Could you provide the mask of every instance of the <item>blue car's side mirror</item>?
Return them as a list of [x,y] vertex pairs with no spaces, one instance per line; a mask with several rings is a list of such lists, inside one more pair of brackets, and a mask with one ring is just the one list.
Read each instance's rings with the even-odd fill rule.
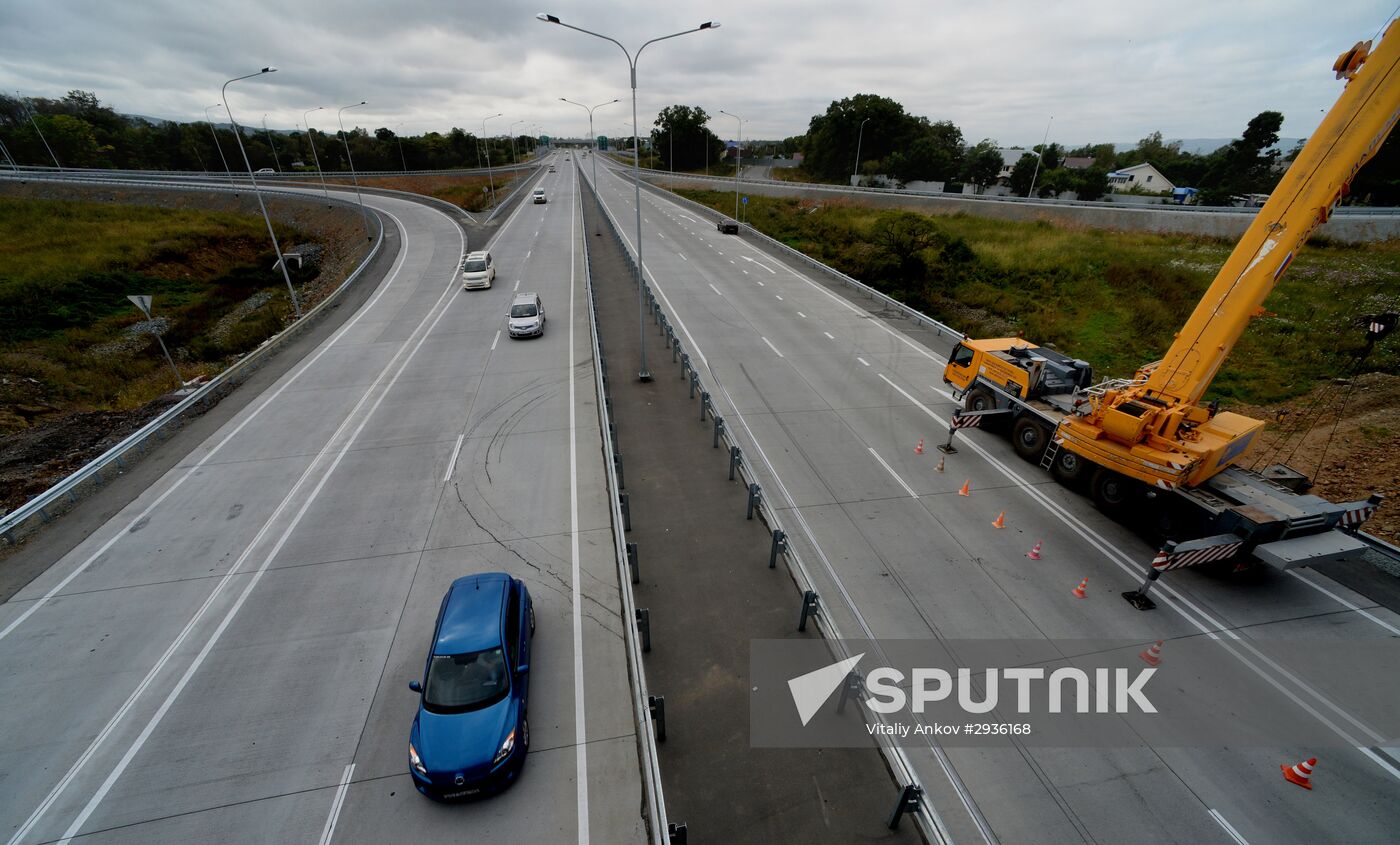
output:
[[422,687],[418,680],[411,680],[408,685],[411,691],[422,694]]
[[529,668],[528,662],[523,664],[520,664],[517,668],[517,674],[524,674],[528,672]]

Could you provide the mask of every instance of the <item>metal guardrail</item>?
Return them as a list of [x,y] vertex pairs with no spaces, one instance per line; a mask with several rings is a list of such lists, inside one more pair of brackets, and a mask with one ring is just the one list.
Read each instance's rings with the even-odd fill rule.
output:
[[518,180],[515,186],[505,199],[497,203],[486,218],[485,223],[489,224],[501,210],[509,206],[515,198],[523,189],[534,181],[534,179],[540,175],[538,166],[534,166],[535,174]]
[[[830,193],[871,194],[1028,205],[1042,205],[1054,207],[1080,207],[1115,210],[1164,211],[1176,211],[1188,213],[1256,215],[1262,207],[1179,205],[1172,203],[1117,203],[1099,200],[1068,200],[1001,195],[969,194],[860,186],[848,186],[784,180],[758,180],[740,178],[739,185],[749,184],[762,187],[777,185]],[[674,172],[641,167],[641,172],[651,177],[723,182],[734,185],[735,177]],[[1340,206],[1334,210],[1334,215],[1355,216],[1400,217],[1400,208],[1392,207]]]
[[1400,547],[1374,536],[1358,530],[1354,535],[1375,552],[1400,565]]
[[[965,338],[965,334],[879,291],[874,288],[815,259],[759,231],[747,223],[741,223],[743,230],[757,237],[761,242],[781,252],[783,256],[793,259],[826,275],[859,292],[868,298],[879,302],[885,307],[896,311],[919,326],[931,329],[940,336],[946,336],[959,340]],[[721,219],[728,219],[727,215],[655,185],[644,183],[650,190],[666,195],[668,199],[676,201],[717,222]]]
[[[169,428],[198,406],[204,410],[262,366],[275,352],[316,323],[334,306],[342,293],[358,280],[380,251],[384,240],[383,220],[375,215],[378,226],[373,245],[362,261],[340,285],[298,320],[266,340],[258,347],[114,446],[52,487],[0,518],[0,539],[10,545],[78,502],[80,497],[105,485],[110,474],[119,474],[127,468],[128,462],[149,452],[151,438],[167,439]],[[172,190],[232,193],[236,190],[229,186],[174,185],[164,182],[122,182],[128,184]],[[111,184],[112,180],[50,179],[44,180],[70,183]],[[332,201],[358,212],[357,204],[335,197]],[[1,173],[0,178],[15,178]]]
[[[775,545],[779,536],[791,537],[778,513],[761,494],[761,486],[753,468],[742,458],[743,450],[736,431],[717,422],[716,442],[724,442],[731,456],[731,470],[750,493],[750,505],[755,516],[775,532]],[[899,788],[915,785],[922,793],[923,788],[905,752],[890,737],[877,735],[874,739]],[[784,542],[774,556],[782,558],[790,576],[803,596],[819,594],[818,586],[801,557],[790,543]],[[952,838],[926,796],[917,809],[910,812],[926,841],[947,845]],[[837,659],[849,659],[841,632],[828,613],[822,611],[810,617]],[[683,376],[689,368],[692,392],[699,389],[703,401],[714,395],[705,390],[704,381],[686,353],[681,352],[682,342],[678,335],[667,333],[674,357],[680,356]],[[612,236],[628,264],[633,280],[638,276],[636,260],[621,235],[621,226],[606,205],[599,201]],[[664,311],[646,279],[650,272],[643,270],[643,292],[653,317],[659,325],[667,325]],[[722,420],[711,398],[710,414],[713,419]],[[732,409],[735,405],[721,386],[724,397]],[[776,479],[776,470],[767,464],[768,472]],[[756,486],[760,492],[757,500],[752,497]],[[754,444],[755,451],[762,455],[762,451]],[[594,187],[581,178],[581,183]]]
[[583,254],[599,419],[608,492],[611,498],[611,511],[616,561],[628,660],[629,680],[633,695],[634,723],[641,741],[639,751],[643,786],[650,825],[650,841],[655,845],[668,845],[668,818],[665,805],[655,730],[648,706],[649,695],[637,629],[638,617],[629,569],[625,524],[620,505],[621,493],[616,472],[617,456],[612,434],[610,406],[596,311],[596,296],[592,280],[587,237],[583,237]]
[[[117,178],[158,179],[164,178],[209,180],[226,182],[230,179],[246,181],[250,178],[246,171],[218,173],[214,171],[171,171],[62,167],[31,165],[19,165],[0,172],[38,175],[75,174],[82,176],[108,175]],[[379,178],[410,176],[486,176],[490,174],[539,167],[538,160],[490,168],[468,168],[428,170],[355,171],[356,177]],[[315,170],[303,171],[279,171],[257,175],[270,180],[282,179],[319,181],[322,172]],[[351,171],[325,171],[326,178],[351,178]]]

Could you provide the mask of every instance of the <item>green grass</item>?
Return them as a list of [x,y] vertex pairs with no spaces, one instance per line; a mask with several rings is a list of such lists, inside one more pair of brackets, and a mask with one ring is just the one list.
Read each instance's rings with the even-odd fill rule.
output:
[[[900,263],[876,242],[879,225],[908,212],[884,211],[853,203],[750,196],[747,219],[759,230],[974,336],[1001,335],[1009,330],[1092,362],[1099,377],[1129,377],[1139,365],[1160,358],[1234,246],[1234,241],[1193,236],[1118,232],[1057,226],[1046,222],[1023,223],[964,215],[926,217],[933,229],[932,245],[918,253],[918,261]],[[1275,315],[1255,320],[1214,382],[1211,396],[1266,405],[1311,391],[1319,380],[1346,373],[1364,345],[1357,319],[1371,312],[1395,307],[1400,291],[1400,242],[1355,245],[1311,243],[1294,262],[1264,306]],[[1400,342],[1381,343],[1365,361],[1360,371],[1400,371]],[[725,213],[733,212],[731,193],[682,189],[681,194]]]
[[[85,410],[114,410],[135,407],[172,388],[173,379],[152,337],[129,353],[101,349],[125,337],[124,329],[145,318],[126,298],[128,294],[153,294],[155,313],[173,321],[164,341],[181,360],[184,378],[221,369],[229,356],[249,350],[279,328],[290,305],[280,275],[270,270],[274,259],[261,218],[252,215],[99,203],[0,199],[0,374],[23,390],[0,391],[0,434],[21,427],[12,410],[19,404],[44,408],[39,417]],[[260,290],[271,291],[272,301],[236,322],[226,337],[212,337],[209,331],[219,319]],[[279,233],[285,243],[301,236],[287,229]]]

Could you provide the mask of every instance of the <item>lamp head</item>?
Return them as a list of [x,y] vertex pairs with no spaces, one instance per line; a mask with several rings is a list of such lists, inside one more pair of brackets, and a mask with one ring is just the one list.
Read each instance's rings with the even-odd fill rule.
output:
[[722,25],[718,22],[710,21],[701,24],[698,28],[701,30],[712,29],[717,29]]
[[260,73],[272,73],[277,72],[278,68],[269,66],[270,67],[265,67],[261,69]]
[[562,22],[558,17],[541,12],[542,13],[537,13],[536,18],[543,22],[558,24]]

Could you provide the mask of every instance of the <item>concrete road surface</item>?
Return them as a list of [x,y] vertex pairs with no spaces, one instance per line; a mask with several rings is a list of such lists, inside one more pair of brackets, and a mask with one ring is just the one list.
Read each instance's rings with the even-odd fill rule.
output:
[[[124,509],[0,608],[0,835],[12,845],[73,839],[102,843],[520,841],[636,842],[644,838],[637,756],[618,613],[617,583],[596,413],[573,171],[543,177],[551,203],[520,206],[491,243],[499,273],[494,289],[463,292],[458,279],[463,233],[439,211],[399,199],[365,196],[403,243],[397,261],[367,303],[342,328]],[[417,795],[407,774],[406,744],[416,698],[405,685],[420,675],[439,601],[453,577],[501,569],[526,580],[537,606],[529,756],[520,781],[497,799],[445,807]],[[549,321],[540,339],[512,342],[504,332],[508,304],[516,287],[542,295]]]
[[[828,616],[847,637],[921,638],[1120,639],[1140,641],[1207,635],[1219,638],[1239,655],[1237,672],[1218,679],[1220,685],[1259,684],[1288,717],[1315,721],[1336,737],[1335,747],[1205,748],[1198,747],[941,749],[931,739],[909,751],[936,808],[957,842],[1307,843],[1393,841],[1400,826],[1400,765],[1372,723],[1400,700],[1400,680],[1356,659],[1322,675],[1260,659],[1251,641],[1273,638],[1358,642],[1400,636],[1400,617],[1312,571],[1270,575],[1263,583],[1237,584],[1189,570],[1170,573],[1157,588],[1158,611],[1139,613],[1117,595],[1137,585],[1152,549],[1043,472],[1017,458],[1007,441],[981,432],[959,435],[961,448],[942,475],[933,470],[953,404],[940,378],[949,344],[872,313],[837,288],[740,237],[720,235],[709,217],[646,189],[642,194],[645,263],[659,298],[763,483],[765,498],[792,531],[791,541],[815,574]],[[600,193],[629,243],[634,239],[631,181],[610,167],[599,172]],[[1326,765],[1327,785],[1308,793],[1282,779],[1279,766],[1315,755]],[[1077,601],[1069,590],[1087,576],[1091,598]],[[1044,541],[1044,560],[1032,563],[1025,554],[1036,541]],[[969,499],[954,493],[969,478],[974,491]],[[913,453],[918,439],[927,438],[928,454]],[[1004,509],[1008,528],[990,527]]]

